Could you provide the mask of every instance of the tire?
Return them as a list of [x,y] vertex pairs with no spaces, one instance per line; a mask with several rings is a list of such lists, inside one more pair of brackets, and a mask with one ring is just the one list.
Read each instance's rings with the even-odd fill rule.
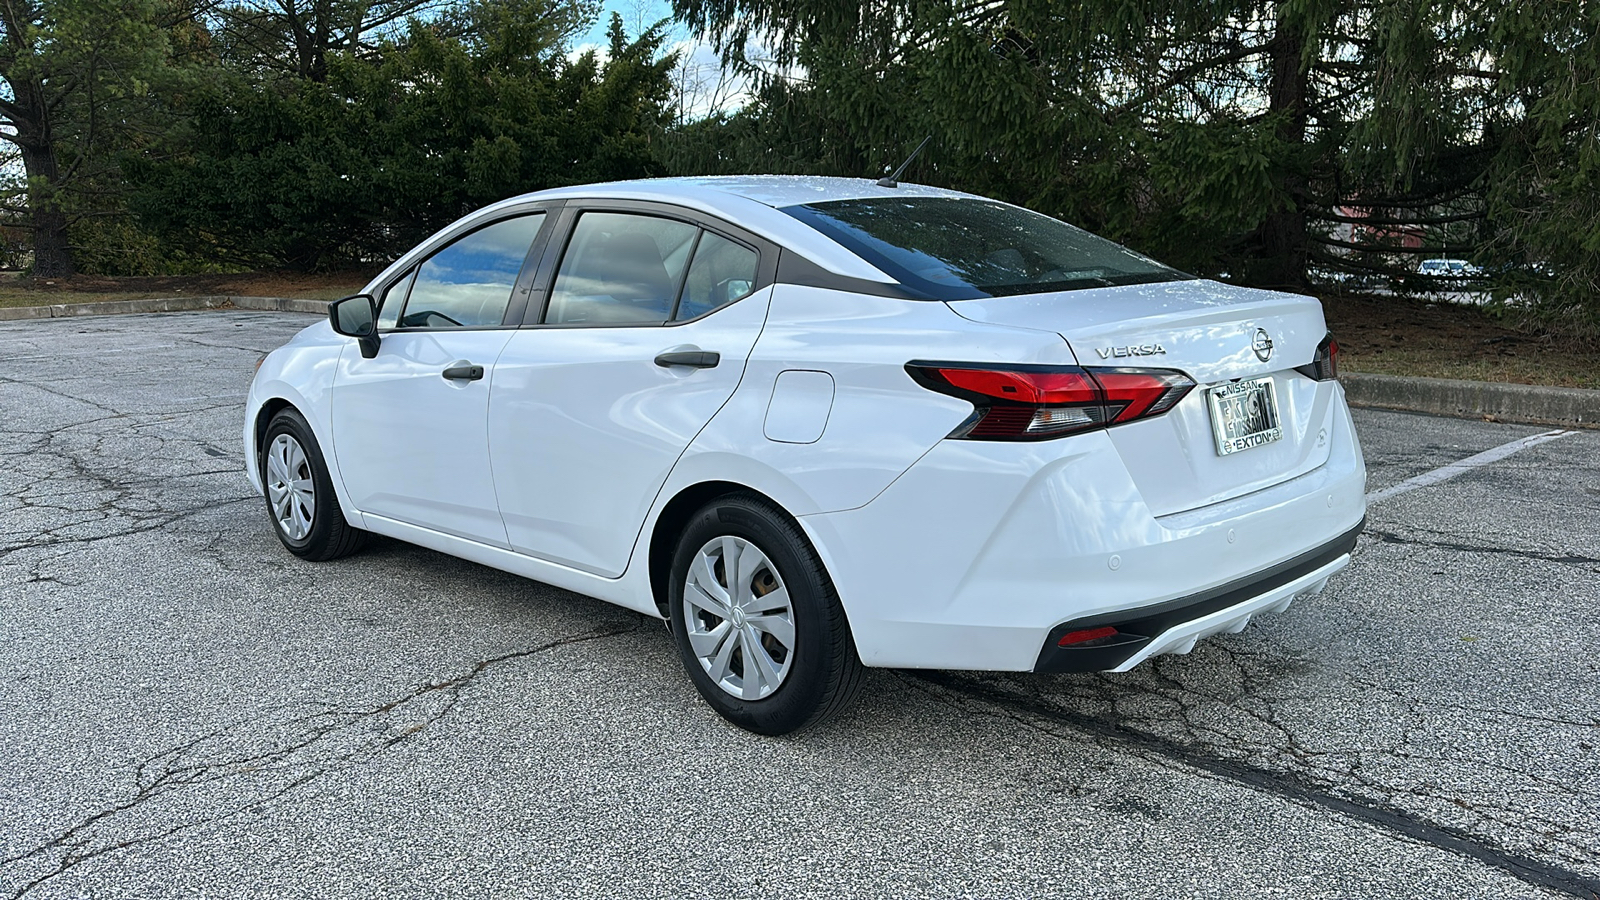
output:
[[[669,609],[673,634],[683,664],[699,693],[714,710],[737,726],[763,735],[783,735],[816,725],[848,706],[859,692],[864,674],[842,606],[822,563],[797,525],[769,502],[749,494],[733,494],[712,502],[689,519],[674,556],[669,585]],[[733,573],[725,563],[733,558]]]
[[359,548],[366,534],[346,522],[318,444],[308,423],[298,411],[288,408],[276,413],[268,425],[259,452],[259,463],[267,509],[274,531],[286,549],[298,557],[311,561],[326,561],[349,555]]

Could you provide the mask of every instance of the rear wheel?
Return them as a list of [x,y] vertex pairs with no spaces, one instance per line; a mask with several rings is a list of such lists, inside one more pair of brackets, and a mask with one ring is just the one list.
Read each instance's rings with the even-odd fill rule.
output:
[[814,725],[844,708],[859,691],[863,672],[844,613],[822,563],[795,523],[763,499],[749,495],[732,495],[713,502],[690,519],[675,554],[670,582],[669,607],[675,639],[684,665],[700,694],[718,713],[744,729],[779,736]]
[[292,554],[311,561],[325,561],[348,555],[358,549],[365,533],[347,524],[332,487],[331,479],[313,432],[299,412],[291,408],[276,413],[269,424],[261,446],[260,468],[269,515],[278,538]]

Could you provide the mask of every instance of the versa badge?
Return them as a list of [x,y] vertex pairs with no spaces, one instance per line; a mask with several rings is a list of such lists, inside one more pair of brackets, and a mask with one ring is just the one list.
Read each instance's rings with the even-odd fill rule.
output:
[[1096,348],[1096,352],[1101,359],[1120,358],[1142,356],[1162,355],[1167,352],[1161,344],[1135,345],[1119,346],[1104,348]]

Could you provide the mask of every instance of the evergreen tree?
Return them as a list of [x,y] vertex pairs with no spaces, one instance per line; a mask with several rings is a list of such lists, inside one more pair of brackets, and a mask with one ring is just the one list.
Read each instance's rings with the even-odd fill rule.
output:
[[34,274],[46,277],[70,276],[75,269],[68,229],[76,217],[95,214],[105,202],[96,196],[115,175],[104,170],[118,135],[133,127],[148,106],[150,86],[167,59],[163,26],[174,24],[155,0],[11,0],[0,5],[0,137],[17,149],[25,181],[5,187],[7,213],[31,231]]
[[[1523,276],[1559,262],[1573,297],[1595,295],[1596,223],[1592,214],[1595,128],[1600,114],[1596,4],[1404,0],[1239,0],[1202,4],[1170,4],[1139,0],[879,0],[840,3],[817,0],[675,0],[678,15],[709,36],[759,81],[753,102],[735,116],[695,124],[674,135],[665,158],[678,171],[766,170],[874,175],[930,133],[935,139],[911,175],[928,182],[991,194],[1071,219],[1191,271],[1274,287],[1305,288],[1312,274],[1406,273],[1423,255],[1471,255]],[[739,54],[755,38],[776,57],[757,67]]]
[[569,59],[566,42],[574,30],[571,8],[536,0],[505,0],[464,8],[460,28],[413,20],[403,42],[382,44],[370,51],[330,51],[322,80],[292,74],[263,81],[253,73],[229,69],[213,88],[190,99],[183,110],[189,124],[170,155],[132,157],[126,164],[140,218],[175,248],[244,265],[279,264],[308,269],[387,258],[469,211],[509,196],[556,186],[654,174],[652,139],[664,127],[672,58],[661,55],[661,35],[654,31],[629,41],[614,16],[605,59],[593,51]]

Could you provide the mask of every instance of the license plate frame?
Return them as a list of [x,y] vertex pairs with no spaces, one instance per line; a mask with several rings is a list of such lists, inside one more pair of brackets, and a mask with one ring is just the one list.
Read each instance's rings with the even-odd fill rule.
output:
[[1227,456],[1281,440],[1283,432],[1273,378],[1269,376],[1232,382],[1211,387],[1206,392],[1216,450],[1218,456]]

